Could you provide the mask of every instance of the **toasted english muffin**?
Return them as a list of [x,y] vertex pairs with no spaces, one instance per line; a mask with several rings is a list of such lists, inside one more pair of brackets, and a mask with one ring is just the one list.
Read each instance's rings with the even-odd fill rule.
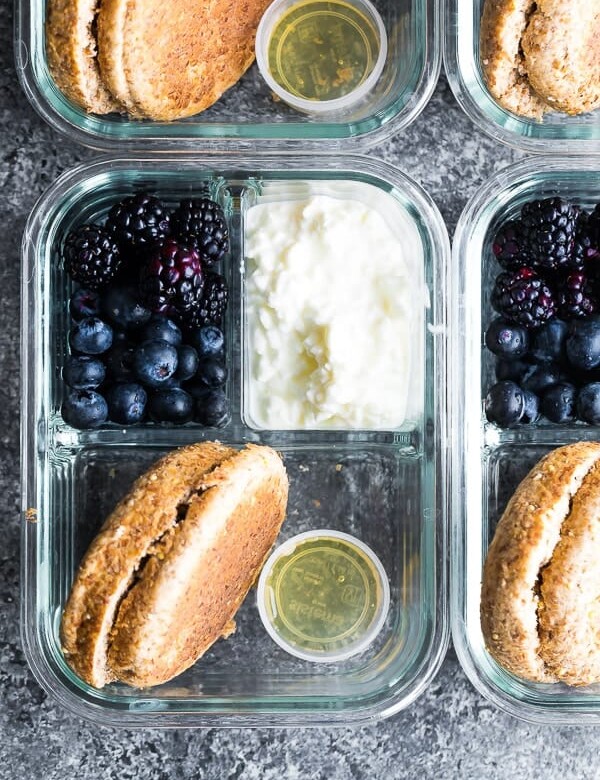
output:
[[98,20],[99,61],[103,78],[132,116],[143,116],[157,120],[172,120],[191,116],[209,107],[231,86],[236,83],[254,60],[254,40],[259,21],[271,0],[249,0],[241,4],[233,0],[173,0],[169,3],[159,0],[103,0]]
[[122,106],[116,101],[101,79],[97,58],[97,47],[95,35],[95,26],[100,0],[48,0],[46,20],[46,50],[48,65],[53,78],[62,92],[75,103],[89,112],[101,114],[122,110]]
[[163,683],[193,664],[217,638],[232,632],[232,619],[255,578],[278,533],[285,514],[287,499],[287,477],[279,455],[269,448],[250,445],[240,451],[215,443],[203,443],[176,450],[163,458],[141,477],[107,520],[80,563],[62,619],[61,638],[66,661],[83,680],[98,688],[115,679],[143,687]]
[[506,109],[520,116],[540,119],[549,108],[532,87],[526,73],[521,46],[521,39],[526,30],[529,18],[535,7],[535,0],[486,0],[481,20],[480,37],[480,55],[484,77],[491,95]]
[[546,599],[540,600],[540,588],[544,589],[545,568],[552,560],[566,522],[586,477],[600,460],[600,442],[580,442],[553,450],[538,463],[520,484],[508,504],[499,522],[484,565],[481,599],[481,626],[487,649],[497,662],[509,671],[525,679],[537,682],[553,682],[560,678],[555,664],[547,665],[543,657],[539,629],[539,616],[547,611]]
[[600,0],[570,0],[537,0],[521,42],[528,79],[531,85],[553,109],[570,114],[578,114],[591,111],[600,105]]
[[540,655],[549,670],[562,681],[572,685],[584,685],[600,681],[600,542],[600,462],[596,462],[573,497],[571,511],[561,527],[561,534],[550,561],[543,571],[541,581],[541,598],[538,610],[540,643]]

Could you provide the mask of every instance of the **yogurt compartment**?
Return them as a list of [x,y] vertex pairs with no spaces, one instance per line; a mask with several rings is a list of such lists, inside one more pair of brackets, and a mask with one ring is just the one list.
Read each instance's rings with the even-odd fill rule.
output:
[[380,430],[400,428],[407,418],[412,371],[418,364],[418,334],[425,300],[422,276],[423,246],[414,224],[401,206],[387,204],[367,185],[339,188],[330,183],[325,189],[308,186],[305,194],[290,199],[281,187],[276,194],[272,187],[248,209],[245,219],[246,293],[248,356],[248,386],[246,414],[253,427],[285,429],[363,429]]

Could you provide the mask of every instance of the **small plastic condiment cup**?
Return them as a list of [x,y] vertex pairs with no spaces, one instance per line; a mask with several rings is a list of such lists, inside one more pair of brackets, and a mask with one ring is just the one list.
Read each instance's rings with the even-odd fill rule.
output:
[[[380,560],[368,546],[358,539],[348,534],[334,530],[320,529],[298,534],[279,546],[269,557],[260,574],[257,591],[257,605],[262,622],[270,637],[282,648],[290,654],[304,660],[323,663],[337,662],[361,653],[369,647],[383,627],[390,606],[390,591],[388,579]],[[372,591],[366,594],[376,599],[376,607],[370,620],[365,624],[361,624],[361,619],[357,619],[354,625],[345,625],[339,636],[329,636],[325,638],[314,637],[296,636],[305,642],[304,646],[287,640],[274,624],[271,614],[276,615],[287,624],[286,615],[277,610],[277,596],[269,582],[274,565],[283,558],[289,557],[291,565],[293,553],[306,542],[319,539],[339,540],[356,549],[356,558],[364,557],[373,579]],[[305,610],[319,603],[323,586],[309,569],[306,579],[306,588],[298,598],[300,610]],[[338,589],[339,600],[344,604],[348,595],[352,596],[352,587],[344,576],[337,577],[332,574],[327,584]],[[335,554],[346,567],[354,565],[355,573],[367,588],[366,576],[343,550]],[[299,572],[290,570],[287,575],[297,580]],[[319,650],[305,647],[311,643],[321,645]],[[269,613],[267,599],[269,599],[271,608]],[[347,642],[343,641],[348,637],[353,637]],[[356,635],[351,634],[358,628]]]
[[329,100],[307,99],[288,91],[273,77],[268,62],[268,48],[271,36],[278,22],[292,8],[305,0],[274,0],[262,17],[257,30],[255,48],[257,65],[263,78],[272,91],[287,104],[304,113],[321,114],[342,112],[353,107],[365,98],[380,78],[387,58],[387,35],[382,18],[370,0],[344,0],[345,3],[354,7],[371,21],[379,39],[379,50],[372,69],[366,78],[355,88],[345,95]]

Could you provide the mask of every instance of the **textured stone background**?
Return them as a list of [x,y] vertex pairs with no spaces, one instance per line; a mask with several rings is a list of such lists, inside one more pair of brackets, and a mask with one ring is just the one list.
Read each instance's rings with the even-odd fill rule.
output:
[[[259,780],[306,778],[313,780],[456,778],[461,780],[523,777],[531,780],[552,777],[568,780],[599,777],[600,730],[538,727],[521,723],[495,710],[474,691],[451,651],[438,677],[414,707],[392,720],[361,730],[238,730],[117,732],[93,728],[60,710],[40,689],[28,671],[20,644],[18,626],[19,537],[18,324],[20,235],[28,213],[39,195],[66,168],[91,154],[54,134],[31,109],[17,84],[12,57],[12,5],[10,0],[0,0],[0,499],[2,529],[0,549],[0,779],[27,778],[98,780],[117,778],[189,778]],[[518,157],[480,134],[456,105],[446,83],[442,80],[427,110],[406,133],[377,150],[377,154],[408,172],[432,194],[441,209],[451,231],[464,204],[476,187],[496,170]]]

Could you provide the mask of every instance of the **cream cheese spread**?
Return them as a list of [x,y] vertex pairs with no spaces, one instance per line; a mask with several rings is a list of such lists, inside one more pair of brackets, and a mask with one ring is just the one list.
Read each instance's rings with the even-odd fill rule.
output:
[[405,419],[415,346],[425,300],[422,281],[422,241],[408,214],[400,207],[409,229],[392,229],[382,214],[364,199],[315,194],[300,199],[280,200],[268,198],[247,209],[245,223],[246,284],[245,295],[245,318],[247,355],[246,414],[249,424],[264,429],[397,429]]

